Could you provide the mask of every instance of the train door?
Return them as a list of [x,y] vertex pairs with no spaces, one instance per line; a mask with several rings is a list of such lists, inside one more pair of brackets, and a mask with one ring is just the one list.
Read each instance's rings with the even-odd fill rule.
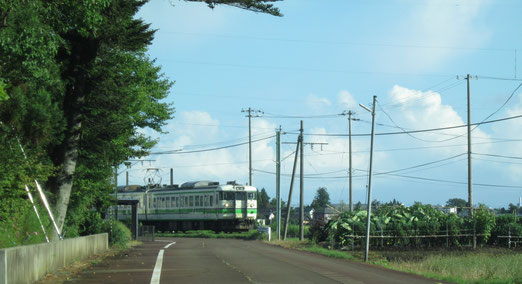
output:
[[246,213],[247,203],[246,196],[246,192],[236,192],[235,205],[235,217],[238,218],[246,218]]

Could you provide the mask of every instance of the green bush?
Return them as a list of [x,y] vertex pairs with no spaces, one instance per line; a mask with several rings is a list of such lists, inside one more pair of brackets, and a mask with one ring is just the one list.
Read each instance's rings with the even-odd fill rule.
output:
[[[112,246],[127,247],[132,239],[131,232],[124,224],[118,221],[114,220],[111,227],[111,221],[106,221],[103,226],[105,232],[109,233],[109,244]],[[112,226],[112,231],[111,229]]]
[[[17,203],[13,203],[10,205],[17,204],[12,211],[12,216],[0,219],[0,248],[4,248],[18,246],[41,243],[46,241],[45,236],[41,228],[41,225],[36,216],[32,207],[29,202],[25,202],[21,200]],[[54,233],[47,217],[41,215],[41,219],[46,229],[47,234],[52,234]],[[39,208],[39,213],[43,212],[43,208]]]

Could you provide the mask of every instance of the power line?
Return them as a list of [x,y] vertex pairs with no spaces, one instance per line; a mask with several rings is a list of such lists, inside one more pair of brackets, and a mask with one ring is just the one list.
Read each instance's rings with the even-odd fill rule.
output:
[[[461,153],[463,154],[455,155],[450,157],[421,164],[412,166],[405,168],[393,170],[385,172],[381,172],[375,174],[380,175],[393,173],[403,171],[409,170],[426,166],[442,162],[456,158],[466,154],[465,153]],[[304,178],[312,178],[310,179],[319,178],[323,178],[327,179],[332,178],[345,178],[345,176],[337,177],[324,177],[324,174],[325,175],[342,172],[348,172],[346,171],[348,170],[344,169],[343,170],[339,170],[321,173],[311,174],[306,174],[308,175]],[[255,169],[255,171],[264,172],[262,173],[276,174],[272,172]],[[361,176],[356,176],[359,177],[364,177],[367,175],[363,175]],[[291,176],[288,174],[283,174],[286,176]]]
[[270,118],[289,118],[294,119],[313,118],[328,118],[337,117],[341,114],[327,114],[323,115],[305,116],[296,116],[286,115],[276,114],[265,112],[265,117]]
[[373,75],[377,74],[387,76],[404,76],[427,77],[446,77],[452,75],[446,74],[433,74],[411,73],[378,72],[372,71],[360,71],[337,69],[338,70],[330,69],[326,69],[311,67],[295,67],[281,66],[259,65],[234,64],[228,63],[221,63],[200,61],[180,60],[169,58],[158,58],[164,61],[169,61],[177,63],[186,64],[202,65],[222,67],[242,68],[251,69],[266,69],[270,70],[291,71],[295,71],[295,70],[312,72],[327,73],[355,74],[364,75]]
[[504,164],[518,165],[522,165],[522,163],[511,162],[495,160],[491,159],[487,159],[477,158],[475,156],[474,160],[476,160],[492,162]]
[[496,157],[512,159],[518,159],[522,160],[522,157],[511,156],[507,156],[495,154],[486,154],[476,153],[472,153],[475,155],[487,156]]
[[405,48],[439,49],[460,50],[492,51],[503,52],[512,52],[516,49],[500,48],[479,48],[473,47],[451,46],[426,45],[410,44],[379,43],[375,42],[363,42],[341,41],[325,41],[317,40],[282,38],[261,37],[248,35],[230,35],[222,34],[200,33],[194,33],[171,31],[161,31],[164,33],[178,34],[191,36],[208,37],[208,36],[235,39],[244,39],[268,41],[290,42],[299,43],[317,44],[336,45],[368,46],[373,47],[382,47]]
[[446,158],[434,161],[421,164],[405,168],[384,172],[379,173],[379,175],[386,174],[413,169],[422,167],[449,160],[465,155],[467,153],[462,153],[457,155],[456,155]]
[[384,106],[388,106],[391,108],[397,107],[402,105],[420,100],[433,95],[437,93],[441,94],[443,92],[453,88],[463,83],[464,82],[460,81],[453,82],[449,85],[439,88],[441,89],[435,90],[433,91],[424,96],[417,96],[432,89],[445,83],[451,80],[455,80],[455,76],[451,76],[451,77],[438,83],[427,88],[425,88],[421,90],[417,90],[413,93],[408,95],[409,96],[404,99],[406,100],[401,100],[397,102],[390,103],[386,104],[385,102]]
[[[460,128],[468,126],[466,125],[457,125],[459,126],[454,126],[435,128],[415,130],[396,132],[376,133],[375,135],[385,136],[386,135],[395,135],[400,134],[417,133],[428,132],[444,130]],[[522,115],[517,115],[515,116],[507,117],[499,119],[469,124],[478,126],[484,124],[488,124],[498,122],[515,119],[522,117]],[[341,137],[345,137],[349,134],[328,134],[310,133],[306,133],[303,135],[314,136],[324,136]],[[352,134],[352,136],[368,136],[371,134]],[[289,134],[296,134],[298,133],[286,132]]]
[[[401,177],[411,179],[439,182],[445,183],[458,184],[466,185],[469,183],[465,182],[461,182],[449,180],[436,179],[432,178],[421,177],[411,176],[396,174],[389,174],[387,175]],[[473,186],[492,187],[505,188],[522,189],[522,186],[502,185],[494,184],[474,183],[473,182]]]
[[403,128],[396,123],[395,122],[392,118],[383,108],[379,102],[378,105],[381,110],[395,126],[396,127],[400,129],[406,134],[411,137],[418,140],[426,142],[438,142],[440,141],[429,140],[416,137],[409,133]]
[[[206,149],[189,151],[175,150],[171,151],[157,152],[150,153],[150,155],[156,155],[175,154],[180,154],[199,153],[204,152],[215,151],[229,148],[236,147],[244,145],[249,144],[249,142],[244,142],[242,143],[234,144],[225,146]],[[255,140],[252,141],[252,143],[270,139],[276,136],[274,135],[271,136]]]
[[[467,182],[462,182],[449,180],[421,177],[405,175],[395,174],[391,174],[377,173],[375,174],[382,178],[387,176],[404,178],[409,179],[426,181],[442,183],[463,185],[467,185]],[[474,186],[485,187],[507,188],[510,189],[522,189],[522,186],[503,185],[495,184],[473,183]],[[335,177],[304,177],[310,179],[345,179],[349,176],[339,176]],[[254,169],[254,171],[274,175],[275,173],[267,171]],[[360,175],[358,176],[354,176],[354,178],[361,180],[366,178],[366,175]],[[359,171],[367,172],[367,170],[355,169]],[[289,176],[287,173],[281,176]]]
[[522,81],[522,79],[512,78],[499,77],[485,76],[477,76],[478,78],[483,79],[497,80],[508,81]]

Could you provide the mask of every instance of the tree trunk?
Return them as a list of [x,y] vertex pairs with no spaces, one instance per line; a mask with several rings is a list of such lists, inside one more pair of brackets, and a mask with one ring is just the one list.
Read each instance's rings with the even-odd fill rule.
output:
[[[56,177],[56,187],[55,189],[58,195],[55,209],[57,214],[56,219],[57,225],[61,233],[63,234],[63,228],[70,198],[73,182],[73,177],[76,169],[81,125],[81,121],[78,121],[70,127],[71,132],[67,134],[64,143],[65,150],[63,154],[63,165]],[[58,235],[53,238],[57,239]]]
[[[67,87],[63,105],[64,112],[67,122],[64,140],[53,153],[53,162],[60,169],[54,178],[51,182],[51,188],[57,197],[55,209],[57,226],[62,234],[68,209],[78,157],[83,116],[83,105],[85,100],[85,96],[89,94],[91,89],[88,83],[88,75],[97,54],[99,45],[99,41],[94,39],[84,38],[78,35],[70,35],[71,50],[67,57],[68,61],[68,67],[62,75],[65,78],[70,78],[70,82]],[[53,236],[53,240],[58,239],[58,236]]]

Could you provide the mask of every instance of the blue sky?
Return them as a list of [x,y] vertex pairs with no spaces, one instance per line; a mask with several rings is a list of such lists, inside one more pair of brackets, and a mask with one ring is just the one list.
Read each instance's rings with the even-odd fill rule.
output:
[[[371,115],[357,104],[371,105],[372,96],[377,95],[376,133],[412,130],[454,126],[466,123],[466,81],[461,79],[468,73],[477,77],[471,80],[472,106],[472,122],[480,122],[501,107],[514,91],[513,97],[490,120],[522,115],[522,88],[515,91],[522,79],[522,17],[522,2],[506,0],[488,1],[447,0],[429,1],[333,1],[286,0],[277,3],[285,17],[275,17],[225,6],[209,9],[205,4],[180,1],[153,0],[144,6],[138,15],[158,30],[149,52],[168,78],[176,82],[168,99],[176,108],[175,118],[165,127],[169,134],[159,135],[148,130],[143,131],[161,140],[153,152],[183,149],[187,151],[214,148],[248,141],[248,120],[240,110],[250,108],[264,111],[264,115],[252,119],[254,139],[272,136],[279,124],[287,134],[282,137],[283,142],[296,142],[300,118],[304,121],[305,134],[346,134],[348,129],[347,117],[336,115],[350,109],[362,120],[353,122],[352,134],[369,134]],[[413,134],[377,136],[375,142],[374,173],[402,170],[389,175],[375,175],[372,184],[372,199],[388,201],[394,198],[409,205],[415,201],[441,205],[451,198],[467,198],[467,176],[466,143],[465,128]],[[472,133],[473,149],[474,202],[498,207],[517,202],[522,193],[522,159],[522,118],[478,126]],[[175,184],[193,180],[207,180],[248,182],[248,147],[240,146],[221,150],[188,154],[153,155],[154,163],[137,163],[129,169],[130,183],[142,184],[147,167],[159,168],[163,183],[169,183],[169,169],[173,167]],[[348,201],[348,137],[305,135],[305,141],[329,143],[322,147],[305,147],[305,203],[311,203],[318,186],[326,186],[333,202]],[[275,194],[275,141],[274,137],[253,144],[254,186],[265,189],[272,198]],[[365,201],[370,138],[366,136],[353,137],[354,202]],[[282,157],[291,156],[282,163],[282,174],[291,174],[294,145],[283,144]],[[286,201],[290,178],[282,176],[282,197]],[[125,183],[125,167],[120,167],[119,185]],[[292,203],[297,203],[298,195],[294,194]],[[505,78],[509,80],[491,79],[487,77]]]

